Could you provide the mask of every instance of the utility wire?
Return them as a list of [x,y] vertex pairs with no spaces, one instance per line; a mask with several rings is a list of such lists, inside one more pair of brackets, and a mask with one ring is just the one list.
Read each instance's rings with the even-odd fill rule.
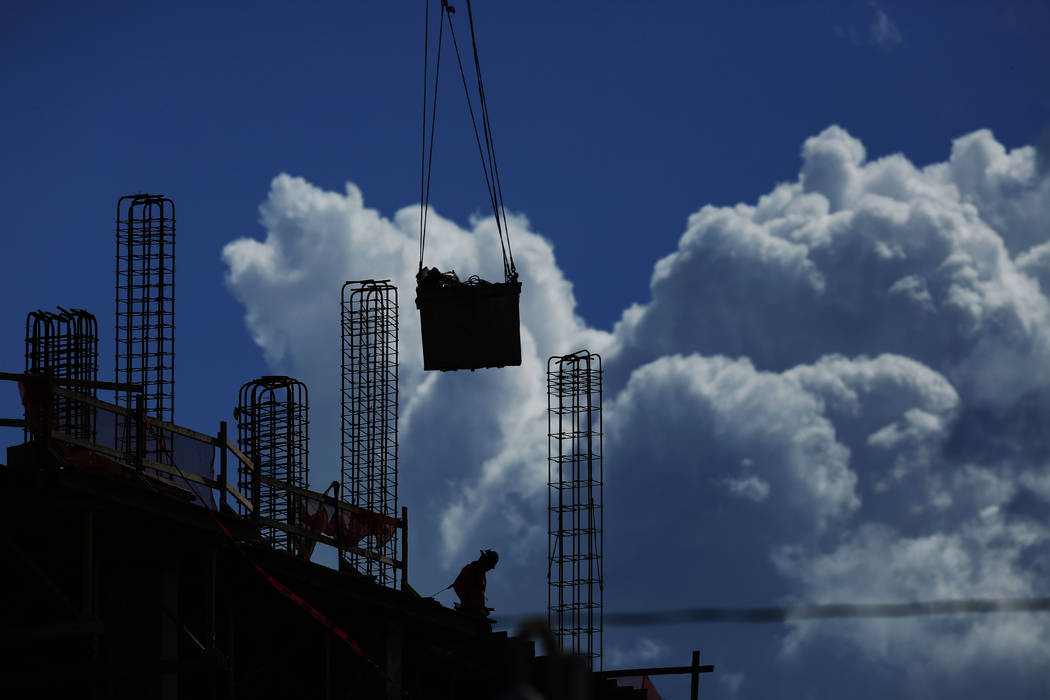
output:
[[[989,598],[942,600],[902,603],[878,604],[820,604],[785,607],[732,608],[717,607],[619,613],[605,613],[604,624],[611,627],[637,627],[695,623],[778,624],[806,620],[845,619],[888,619],[960,614],[980,614],[1022,612],[1050,612],[1050,597],[1031,598]],[[515,624],[544,615],[513,614],[499,616],[502,623]]]

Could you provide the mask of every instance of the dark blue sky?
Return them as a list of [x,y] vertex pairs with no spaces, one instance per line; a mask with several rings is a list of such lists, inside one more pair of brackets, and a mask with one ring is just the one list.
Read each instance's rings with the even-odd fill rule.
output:
[[[872,156],[901,151],[918,165],[945,158],[952,137],[987,127],[1008,147],[1036,142],[1050,121],[1050,101],[1045,84],[1047,9],[1045,2],[954,3],[949,13],[938,2],[882,6],[900,28],[902,43],[872,46],[869,34],[876,10],[867,2],[727,3],[482,3],[476,10],[507,203],[553,241],[589,321],[608,328],[628,302],[646,300],[650,264],[674,246],[687,214],[703,203],[729,204],[754,198],[775,182],[795,177],[800,141],[835,122],[863,141]],[[35,203],[60,199],[69,213],[105,210],[112,193],[148,190],[173,195],[187,221],[186,236],[212,240],[212,246],[180,248],[194,270],[218,265],[216,250],[229,236],[253,233],[259,196],[275,173],[286,172],[338,190],[348,178],[363,188],[368,203],[387,215],[418,198],[422,3],[253,3],[240,6],[151,3],[7,3],[4,10],[5,171],[0,182],[13,204],[9,229],[56,241],[89,236],[82,214],[43,217]],[[468,137],[463,99],[446,57],[433,203],[459,222],[485,204],[479,169]],[[40,246],[22,252],[39,259]],[[615,285],[589,283],[612,277]]]
[[[589,327],[610,331],[630,303],[649,303],[653,265],[676,249],[690,216],[705,205],[753,204],[778,184],[799,179],[802,142],[836,123],[865,146],[869,161],[899,152],[917,167],[948,160],[954,138],[985,128],[1007,149],[1050,142],[1050,6],[1045,2],[628,2],[516,3],[476,1],[474,9],[506,204],[553,244],[558,267],[573,287],[578,313]],[[0,274],[4,299],[0,321],[10,332],[0,349],[3,370],[21,368],[24,313],[61,304],[91,309],[101,320],[102,375],[111,377],[115,206],[120,195],[137,192],[164,193],[177,206],[177,422],[206,431],[230,414],[239,384],[252,377],[289,367],[269,367],[245,327],[245,308],[226,287],[222,247],[240,237],[264,238],[258,209],[280,172],[303,178],[315,187],[342,193],[352,181],[383,218],[419,201],[423,2],[413,3],[84,3],[6,2],[0,10],[0,132],[4,153],[0,189],[5,216]],[[473,214],[485,214],[485,192],[458,79],[445,53],[431,205],[464,229]],[[783,635],[724,628],[711,632],[703,652],[713,662],[718,650],[754,650],[757,668],[735,659],[729,670],[760,675],[778,657]],[[701,580],[714,569],[758,572],[738,548],[764,546],[766,538],[736,542],[731,538],[703,554],[722,553],[718,564],[689,565],[685,577]],[[771,579],[738,590],[746,600],[726,600],[736,587],[726,579],[707,589],[705,603],[773,605],[781,587]],[[880,678],[890,671],[841,649],[843,679],[812,684],[815,698],[849,687],[846,676],[859,670]],[[611,600],[632,610],[663,606],[661,592],[625,586]],[[808,662],[778,673],[802,694],[818,668]],[[684,663],[689,657],[684,634],[672,641],[660,663]],[[777,691],[744,679],[742,694],[773,698]],[[682,309],[701,304],[687,295],[699,287],[676,287]],[[688,583],[678,580],[672,600],[688,602]],[[6,414],[17,409],[17,399],[0,397]],[[811,362],[829,351],[814,341]],[[628,577],[628,562],[609,566]],[[668,345],[663,354],[697,349]],[[316,303],[336,306],[336,292]],[[711,322],[711,333],[734,330]]]

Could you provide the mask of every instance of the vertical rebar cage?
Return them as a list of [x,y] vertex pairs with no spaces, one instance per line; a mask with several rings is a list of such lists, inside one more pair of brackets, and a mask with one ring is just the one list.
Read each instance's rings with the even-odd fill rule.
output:
[[[175,215],[173,201],[160,195],[138,194],[121,197],[118,201],[116,239],[116,382],[142,386],[141,401],[144,415],[168,422],[174,422],[174,269]],[[164,464],[170,462],[170,453],[158,441],[147,436],[145,457]],[[117,404],[136,411],[139,396],[130,392],[117,392]],[[134,437],[127,425],[118,428],[128,451]]]
[[[303,383],[286,376],[265,376],[242,385],[235,415],[238,426],[238,445],[254,464],[255,474],[240,464],[238,475],[238,486],[242,493],[250,493],[254,512],[260,518],[286,524],[297,525],[297,497],[281,486],[288,485],[304,489],[308,488],[308,391]],[[294,536],[275,526],[262,524],[261,535],[276,549],[294,552],[298,544]]]
[[548,358],[548,623],[563,653],[578,655],[586,660],[591,670],[601,670],[603,651],[603,530],[602,365],[600,356],[583,349],[573,354]]
[[[42,374],[58,379],[98,381],[98,326],[95,316],[84,310],[59,308],[58,313],[40,310],[27,313],[25,344],[25,373]],[[90,405],[55,395],[52,409],[58,423],[58,429],[77,438],[94,442],[96,429],[95,412]],[[73,391],[95,397],[97,393],[95,387],[71,386]]]
[[[387,280],[346,281],[341,293],[342,369],[341,401],[342,409],[341,487],[344,499],[360,508],[394,518],[398,518],[398,290]],[[362,555],[351,550],[343,554],[354,568],[385,586],[396,587],[397,568],[384,561]],[[373,536],[367,536],[358,546],[371,554],[397,560],[398,538],[393,537],[379,545]]]

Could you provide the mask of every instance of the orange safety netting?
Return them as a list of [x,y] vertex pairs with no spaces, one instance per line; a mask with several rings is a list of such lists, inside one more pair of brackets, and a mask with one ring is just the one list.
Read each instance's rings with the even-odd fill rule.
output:
[[[313,497],[302,497],[298,499],[299,520],[301,525],[315,533],[328,535],[334,538],[338,547],[355,547],[366,537],[373,536],[377,547],[383,547],[396,533],[398,522],[396,518],[362,509],[353,511],[341,510],[337,520],[335,507]],[[300,542],[299,555],[308,559],[312,554],[315,542]]]

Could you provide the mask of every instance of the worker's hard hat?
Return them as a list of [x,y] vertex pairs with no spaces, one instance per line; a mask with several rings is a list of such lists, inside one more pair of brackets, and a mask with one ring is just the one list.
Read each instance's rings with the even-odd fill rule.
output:
[[493,567],[499,562],[499,556],[497,552],[490,549],[481,550],[480,559],[491,567]]

